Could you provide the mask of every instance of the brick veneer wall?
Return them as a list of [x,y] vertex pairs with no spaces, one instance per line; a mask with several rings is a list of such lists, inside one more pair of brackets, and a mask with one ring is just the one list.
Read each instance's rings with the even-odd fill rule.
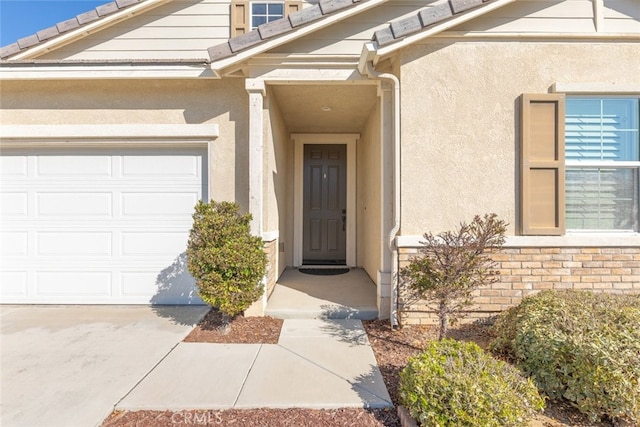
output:
[[[488,318],[520,302],[523,297],[545,289],[584,289],[596,292],[627,293],[640,293],[640,247],[575,248],[561,247],[546,247],[542,248],[504,248],[492,257],[498,264],[497,268],[501,273],[499,281],[475,292],[474,304],[465,321],[471,321]],[[400,284],[399,307],[401,322],[407,324],[425,323],[431,324],[437,320],[434,314],[423,302],[411,300],[401,280]],[[419,254],[417,248],[400,248],[399,253],[399,263],[401,268],[408,264],[409,260]]]
[[277,278],[276,276],[277,264],[277,240],[272,241],[264,243],[264,250],[267,255],[267,259],[268,261],[266,269],[267,287],[267,297],[269,297],[274,290]]

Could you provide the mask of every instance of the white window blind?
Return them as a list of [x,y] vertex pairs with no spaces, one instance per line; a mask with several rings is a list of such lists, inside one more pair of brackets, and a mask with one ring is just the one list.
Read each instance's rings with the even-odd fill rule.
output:
[[619,230],[638,231],[639,167],[640,169],[639,102],[638,98],[568,98],[566,106],[565,136],[566,160],[566,219],[567,229],[592,230]]

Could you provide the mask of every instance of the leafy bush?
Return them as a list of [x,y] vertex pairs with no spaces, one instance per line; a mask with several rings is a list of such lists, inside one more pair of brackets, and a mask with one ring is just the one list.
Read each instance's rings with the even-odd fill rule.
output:
[[617,295],[575,291],[545,291],[523,299],[520,305],[512,308],[502,314],[494,326],[496,338],[492,344],[492,349],[509,355],[523,372],[533,378],[540,390],[553,399],[564,398],[572,402],[579,410],[595,420],[607,417],[612,420],[640,422],[640,295]]
[[526,425],[526,421],[536,412],[544,408],[544,402],[533,383],[520,375],[517,369],[506,363],[495,359],[472,342],[465,343],[449,339],[438,341],[432,341],[421,354],[411,359],[400,375],[400,400],[407,408],[410,414],[424,426],[462,426],[494,427]]
[[205,203],[199,200],[193,215],[193,226],[190,233],[187,251],[188,269],[195,279],[202,299],[231,318],[245,310],[262,296],[263,291],[262,280],[266,270],[267,260],[262,239],[251,235],[250,228],[251,214],[240,215],[238,204],[229,202],[215,202]]
[[439,339],[444,339],[450,322],[452,323],[464,315],[464,309],[472,304],[472,294],[478,287],[492,283],[498,280],[499,271],[493,269],[496,263],[490,259],[489,254],[499,249],[505,240],[506,223],[498,219],[496,214],[485,214],[483,218],[476,216],[470,224],[462,223],[457,230],[444,232],[437,235],[426,233],[420,249],[421,257],[413,258],[407,266],[400,270],[400,274],[407,282],[408,288],[433,307],[440,321]]

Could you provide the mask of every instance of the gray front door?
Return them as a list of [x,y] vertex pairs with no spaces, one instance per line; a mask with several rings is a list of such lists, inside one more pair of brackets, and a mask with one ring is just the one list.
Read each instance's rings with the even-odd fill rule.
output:
[[303,241],[303,264],[346,265],[346,215],[350,214],[346,210],[346,144],[324,144],[322,145],[304,145],[304,152]]

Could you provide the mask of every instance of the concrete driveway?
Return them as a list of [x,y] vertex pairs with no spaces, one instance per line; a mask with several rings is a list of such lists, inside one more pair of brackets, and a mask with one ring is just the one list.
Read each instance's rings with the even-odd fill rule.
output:
[[181,341],[208,310],[207,306],[177,307],[118,306],[0,306],[1,385],[0,394],[0,423],[3,427],[24,426],[95,426],[100,424],[120,401]]

